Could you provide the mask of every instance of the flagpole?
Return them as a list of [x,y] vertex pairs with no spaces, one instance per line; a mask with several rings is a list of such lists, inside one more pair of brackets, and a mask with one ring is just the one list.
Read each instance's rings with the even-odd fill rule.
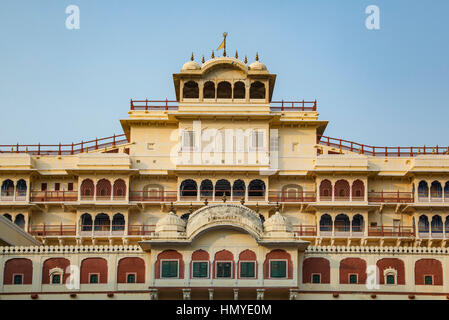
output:
[[224,32],[223,34],[224,40],[224,47],[223,56],[226,57],[226,38],[228,34],[226,33],[228,32]]

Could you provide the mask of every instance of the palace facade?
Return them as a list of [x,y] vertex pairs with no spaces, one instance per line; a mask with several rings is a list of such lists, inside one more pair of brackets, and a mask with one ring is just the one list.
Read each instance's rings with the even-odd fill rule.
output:
[[317,101],[272,101],[276,78],[258,58],[251,65],[231,57],[216,57],[199,64],[192,58],[173,76],[176,100],[130,100],[129,119],[122,119],[123,134],[69,145],[18,145],[0,146],[0,299],[449,299],[448,243],[449,233],[449,149],[439,147],[376,147],[323,136],[328,122],[319,119]]

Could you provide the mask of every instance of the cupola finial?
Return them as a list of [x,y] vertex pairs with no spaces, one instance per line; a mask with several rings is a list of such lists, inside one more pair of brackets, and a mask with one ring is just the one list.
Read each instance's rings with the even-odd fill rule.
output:
[[235,58],[238,59],[238,51],[236,50],[235,54]]
[[201,60],[203,64],[205,63],[205,59],[203,54],[202,59],[203,60]]
[[256,51],[256,56],[255,60],[258,61],[259,61],[258,51],[257,53]]
[[194,61],[194,56],[193,52],[192,52],[190,60],[193,61]]
[[212,52],[211,58],[214,59],[215,57],[213,49]]
[[247,56],[245,54],[244,63],[247,64]]

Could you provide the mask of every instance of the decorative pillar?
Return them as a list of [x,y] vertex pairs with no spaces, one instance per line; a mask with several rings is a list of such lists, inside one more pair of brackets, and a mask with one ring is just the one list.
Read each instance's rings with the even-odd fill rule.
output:
[[239,290],[240,289],[237,288],[233,289],[234,295],[234,300],[238,300],[238,296]]
[[298,290],[296,289],[290,289],[289,298],[289,300],[297,300]]
[[257,294],[257,300],[264,300],[264,293],[265,289],[258,289],[256,290]]
[[149,296],[150,300],[158,300],[158,289],[150,289],[149,292]]
[[191,300],[191,289],[182,289],[183,295],[183,300]]
[[209,296],[209,300],[213,300],[214,293],[214,289],[210,288],[208,290]]

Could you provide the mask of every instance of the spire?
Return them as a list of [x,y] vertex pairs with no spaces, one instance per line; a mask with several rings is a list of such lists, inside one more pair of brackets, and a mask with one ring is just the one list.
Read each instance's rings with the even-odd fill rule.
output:
[[192,52],[190,60],[193,61],[194,61],[194,56],[193,52]]
[[211,58],[214,59],[215,57],[213,49],[212,52]]
[[203,64],[205,63],[205,59],[203,54],[202,59],[203,60],[201,60]]
[[255,60],[258,61],[259,61],[258,51],[257,53],[256,51],[256,56]]
[[207,207],[208,203],[207,197],[204,202],[204,203]]
[[223,202],[225,203],[227,200],[226,193],[224,193],[222,199]]
[[189,211],[190,215],[193,211],[193,208],[192,203],[190,203]]
[[235,58],[238,59],[238,51],[236,50],[235,54]]
[[247,64],[247,56],[245,54],[244,63]]
[[256,204],[255,212],[258,213],[259,213],[259,209],[258,202]]

